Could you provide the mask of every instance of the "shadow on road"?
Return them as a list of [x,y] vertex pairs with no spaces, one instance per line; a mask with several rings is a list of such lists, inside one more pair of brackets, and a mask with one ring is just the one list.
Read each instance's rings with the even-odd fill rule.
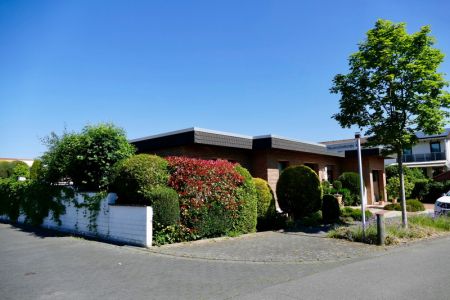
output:
[[34,226],[27,224],[6,222],[2,220],[0,223],[6,224],[10,225],[12,229],[26,233],[32,236],[44,239],[45,238],[70,237],[74,237],[92,241],[97,241],[114,245],[121,246],[128,245],[122,242],[118,242],[101,238],[97,236],[90,236],[60,231],[39,227]]

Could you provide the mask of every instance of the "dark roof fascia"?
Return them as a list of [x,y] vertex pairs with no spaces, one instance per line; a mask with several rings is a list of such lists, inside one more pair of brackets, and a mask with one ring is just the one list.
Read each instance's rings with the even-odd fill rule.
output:
[[304,142],[292,140],[284,138],[273,136],[263,136],[261,137],[255,137],[253,141],[253,149],[257,150],[268,149],[275,149],[302,152],[331,156],[340,157],[344,157],[344,154],[335,152],[328,151],[325,145]]
[[[365,148],[361,149],[361,155],[364,156],[378,156],[383,157],[381,150],[381,148]],[[357,157],[357,150],[349,150],[345,151],[345,158],[352,158]]]
[[344,157],[344,153],[338,153],[333,151],[329,151],[325,145],[288,139],[271,135],[252,137],[202,129],[196,127],[172,132],[131,140],[130,143],[134,144],[138,149],[141,152],[168,147],[173,147],[196,144],[225,147],[250,150],[260,150],[275,149],[309,153],[323,155],[338,157]]
[[195,138],[194,140],[195,144],[199,144],[217,146],[233,148],[252,150],[252,138],[248,137],[234,135],[230,135],[213,132],[206,131],[194,130]]
[[164,135],[135,140],[129,142],[138,148],[138,152],[142,152],[146,151],[155,150],[162,148],[174,147],[194,144],[195,140],[195,136],[194,131],[186,131],[184,132],[176,133],[168,135]]

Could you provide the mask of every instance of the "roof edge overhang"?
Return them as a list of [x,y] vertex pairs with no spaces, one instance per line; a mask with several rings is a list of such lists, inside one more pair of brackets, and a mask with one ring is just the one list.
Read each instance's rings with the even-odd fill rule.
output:
[[149,136],[130,140],[128,141],[143,151],[155,149],[163,147],[170,147],[194,144],[208,145],[250,150],[259,150],[274,149],[301,152],[338,157],[345,157],[344,153],[340,153],[328,150],[326,145],[318,143],[302,141],[283,137],[275,135],[271,135],[249,136],[225,132],[211,130],[195,127],[188,128]]

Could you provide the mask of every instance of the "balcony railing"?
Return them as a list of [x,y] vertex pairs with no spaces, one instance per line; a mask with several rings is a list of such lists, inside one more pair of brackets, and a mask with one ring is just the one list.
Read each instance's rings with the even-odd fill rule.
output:
[[445,152],[436,152],[432,153],[414,154],[407,155],[403,155],[403,162],[421,162],[430,161],[445,160],[446,158]]

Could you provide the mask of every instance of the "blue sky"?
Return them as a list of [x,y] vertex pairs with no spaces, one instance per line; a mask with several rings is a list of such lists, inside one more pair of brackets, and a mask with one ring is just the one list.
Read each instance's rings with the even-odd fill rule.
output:
[[[102,122],[112,122],[125,129],[130,139],[193,126],[248,135],[274,134],[309,141],[318,141],[353,137],[354,129],[341,129],[331,115],[337,112],[339,96],[328,93],[334,74],[347,72],[347,59],[378,18],[407,23],[409,32],[415,32],[423,25],[430,25],[437,40],[436,47],[450,56],[450,1],[177,1],[92,1],[88,0],[40,1],[0,0],[0,157],[34,158],[46,151],[40,140],[51,132],[61,133],[65,127],[70,131],[79,131],[84,125]],[[439,71],[450,74],[450,58],[446,58]]]

